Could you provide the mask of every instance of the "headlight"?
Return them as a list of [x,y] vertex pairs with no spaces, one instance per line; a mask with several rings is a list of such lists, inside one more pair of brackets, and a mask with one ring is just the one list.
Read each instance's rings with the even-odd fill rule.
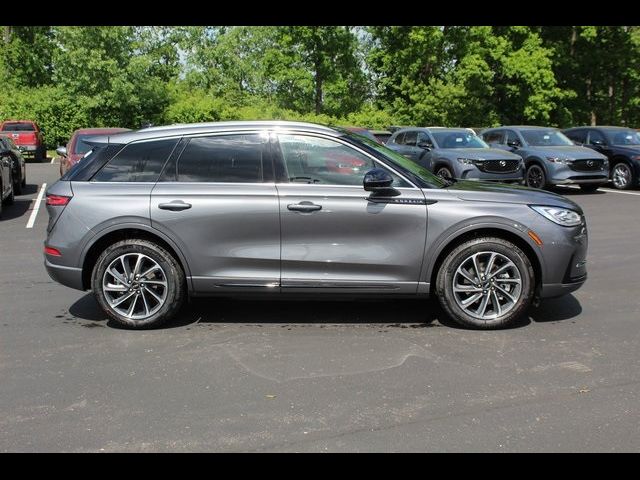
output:
[[546,157],[546,158],[549,162],[562,164],[567,165],[571,164],[573,161],[573,159],[560,157]]
[[571,227],[580,225],[582,221],[581,215],[572,210],[557,207],[543,206],[535,206],[529,206],[535,211],[551,221],[562,226]]
[[463,158],[457,158],[457,161],[460,163],[467,165],[473,165],[475,161],[473,159]]

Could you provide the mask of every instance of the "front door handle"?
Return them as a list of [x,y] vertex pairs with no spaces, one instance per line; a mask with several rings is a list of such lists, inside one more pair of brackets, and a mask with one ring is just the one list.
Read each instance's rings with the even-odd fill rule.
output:
[[158,205],[158,208],[165,210],[176,211],[180,211],[185,210],[191,208],[192,205],[184,202],[180,200],[176,200],[169,203],[163,203]]
[[323,206],[306,201],[304,201],[297,204],[291,204],[287,205],[288,210],[302,212],[311,212],[321,210]]

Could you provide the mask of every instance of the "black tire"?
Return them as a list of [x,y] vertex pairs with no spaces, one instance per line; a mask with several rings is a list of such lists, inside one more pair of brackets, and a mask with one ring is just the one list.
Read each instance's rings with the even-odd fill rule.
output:
[[436,170],[436,175],[447,180],[453,179],[453,175],[451,171],[448,167],[444,166],[439,166]]
[[[151,241],[140,239],[126,239],[118,242],[106,248],[97,260],[92,272],[91,283],[93,292],[99,304],[109,317],[121,326],[131,329],[142,329],[158,327],[172,318],[180,308],[187,294],[185,275],[178,261],[164,248]],[[141,253],[150,258],[161,267],[166,278],[167,288],[166,298],[160,309],[146,318],[134,320],[119,313],[109,305],[102,287],[102,282],[107,268],[113,261],[122,255],[132,253]]]
[[527,187],[541,189],[545,189],[548,185],[545,173],[543,167],[538,164],[534,163],[529,166],[526,171],[525,176],[525,183]]
[[619,161],[613,165],[610,172],[612,186],[617,189],[622,190],[627,190],[637,183],[637,179],[631,166],[624,161]]
[[[529,306],[533,298],[535,286],[535,274],[530,260],[522,250],[509,241],[495,237],[483,237],[467,241],[454,248],[443,261],[437,274],[436,283],[436,293],[443,308],[450,318],[462,326],[480,329],[494,329],[507,327],[514,323],[525,311]],[[494,252],[505,257],[513,263],[519,272],[521,283],[521,290],[517,299],[504,315],[497,315],[493,318],[481,319],[471,315],[458,305],[453,289],[454,277],[457,270],[470,256],[480,252]],[[492,310],[496,309],[491,299]],[[487,266],[485,262],[484,266],[479,266],[479,270]],[[498,291],[496,298],[501,295]],[[482,296],[478,301],[482,302]],[[471,306],[477,302],[471,302]]]
[[[23,181],[20,177],[17,182],[15,178],[14,179],[14,185],[13,183],[14,188],[14,192],[17,196],[22,194]],[[18,171],[20,176],[22,175],[22,171],[19,165],[18,166]],[[18,160],[14,159],[13,162],[18,162]]]
[[46,151],[44,147],[37,149],[34,155],[34,160],[37,162],[41,163],[45,161],[46,159]]
[[600,186],[599,184],[580,184],[579,186],[582,191],[586,193],[592,193],[596,191],[597,191]]

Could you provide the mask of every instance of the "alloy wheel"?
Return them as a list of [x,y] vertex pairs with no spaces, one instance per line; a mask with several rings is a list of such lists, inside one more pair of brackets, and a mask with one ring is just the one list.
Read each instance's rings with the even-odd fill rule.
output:
[[612,181],[615,188],[619,189],[623,189],[627,188],[631,181],[632,175],[631,171],[628,165],[624,163],[619,163],[615,165],[612,174]]
[[542,188],[544,181],[544,172],[540,167],[536,165],[532,165],[527,171],[527,176],[526,180],[527,182],[527,186],[534,188]]
[[149,256],[139,253],[128,253],[118,257],[111,262],[105,271],[102,283],[102,289],[107,302],[112,309],[120,315],[133,320],[140,320],[152,316],[164,305],[168,292],[167,276],[161,266]]
[[522,294],[522,276],[517,266],[506,256],[496,252],[482,251],[471,255],[461,262],[453,277],[453,291],[456,303],[465,313],[477,319],[488,320],[503,316],[512,310],[517,304]]

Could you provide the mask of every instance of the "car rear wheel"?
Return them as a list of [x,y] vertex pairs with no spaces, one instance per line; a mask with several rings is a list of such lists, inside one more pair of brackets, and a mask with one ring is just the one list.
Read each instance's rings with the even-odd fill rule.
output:
[[173,317],[180,307],[186,295],[185,275],[176,259],[165,249],[151,241],[139,239],[128,239],[116,243],[107,248],[99,257],[92,272],[92,288],[98,302],[107,315],[123,327],[135,329],[158,327]]
[[514,323],[528,307],[533,297],[535,282],[535,276],[532,265],[525,253],[514,244],[504,239],[492,237],[484,237],[465,242],[452,250],[444,260],[438,272],[436,282],[436,292],[443,309],[454,321],[464,326],[481,329],[504,328]]
[[532,188],[543,189],[547,186],[546,176],[544,171],[542,167],[536,164],[531,164],[527,169],[525,177],[525,181],[527,186]]
[[611,178],[613,186],[617,189],[624,190],[631,188],[634,182],[633,173],[630,166],[624,162],[618,162],[613,168],[611,172]]

